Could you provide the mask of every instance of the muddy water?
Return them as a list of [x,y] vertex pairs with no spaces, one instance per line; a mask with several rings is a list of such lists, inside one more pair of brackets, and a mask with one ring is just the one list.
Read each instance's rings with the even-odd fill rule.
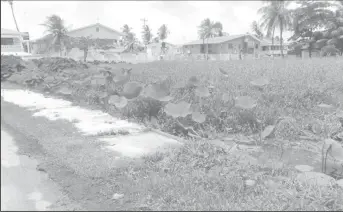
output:
[[49,210],[49,206],[58,200],[56,196],[59,192],[57,186],[48,178],[47,174],[36,170],[37,165],[37,161],[24,155],[17,155],[18,148],[12,137],[5,131],[1,128],[1,211],[6,210],[17,210],[34,211]]
[[[307,165],[313,167],[313,171],[318,172],[322,172],[322,158],[320,146],[322,145],[317,145],[317,148],[312,149],[300,148],[285,148],[281,158],[281,152],[280,148],[274,147],[270,147],[264,148],[264,151],[258,155],[256,155],[259,159],[261,163],[269,159],[273,159],[274,161],[278,161],[291,166],[302,165]],[[342,168],[343,168],[341,164],[328,160],[326,166],[327,174],[335,171],[343,172]]]

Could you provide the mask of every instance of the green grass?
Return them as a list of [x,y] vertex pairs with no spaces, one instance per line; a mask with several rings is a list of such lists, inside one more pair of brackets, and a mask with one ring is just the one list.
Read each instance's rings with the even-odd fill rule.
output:
[[[118,170],[113,182],[119,189],[115,192],[126,194],[118,209],[127,210],[225,210],[332,210],[337,211],[343,209],[343,189],[335,187],[319,187],[302,185],[295,180],[296,172],[293,168],[284,164],[280,166],[275,159],[275,164],[266,164],[256,163],[253,159],[247,160],[248,156],[243,159],[241,154],[234,154],[226,149],[220,148],[205,141],[193,141],[188,143],[182,148],[173,152],[163,154],[159,153],[145,158],[144,164],[138,166],[133,164],[129,167]],[[257,183],[252,186],[246,186],[246,180],[253,180]]]

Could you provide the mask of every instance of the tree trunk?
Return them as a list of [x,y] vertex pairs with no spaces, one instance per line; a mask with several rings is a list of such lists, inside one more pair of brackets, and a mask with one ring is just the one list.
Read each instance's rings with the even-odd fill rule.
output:
[[274,49],[273,51],[274,43],[274,39],[275,27],[273,28],[272,39],[272,47],[271,45],[272,53],[272,58],[274,58],[274,51],[273,53]]
[[16,19],[14,14],[13,3],[10,3],[10,7],[11,7],[12,14],[16,27],[17,31],[20,32],[19,29]]
[[204,58],[206,57],[205,46],[205,38],[203,38],[203,48],[204,52],[203,50]]
[[209,46],[208,39],[210,38],[207,38],[207,42],[206,55],[206,60],[208,60],[208,50]]
[[280,21],[280,46],[281,54],[282,58],[284,58],[283,47],[283,40],[282,36],[283,32],[283,28],[282,21]]
[[309,39],[309,45],[308,49],[309,53],[309,58],[313,57],[312,56],[312,47],[313,47],[312,43],[311,39],[312,41],[312,37],[313,35],[312,30],[310,30],[311,34],[311,35]]
[[88,49],[85,48],[84,51],[84,62],[86,62],[87,61]]

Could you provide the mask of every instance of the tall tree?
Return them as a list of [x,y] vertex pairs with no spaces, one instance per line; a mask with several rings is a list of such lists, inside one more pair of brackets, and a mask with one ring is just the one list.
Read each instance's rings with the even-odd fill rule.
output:
[[17,31],[20,32],[17,21],[16,21],[13,5],[13,0],[3,0],[4,2],[8,2],[11,8],[12,16],[16,26]]
[[159,40],[164,41],[168,36],[168,35],[170,32],[165,24],[163,24],[158,30],[158,36]]
[[262,15],[261,20],[261,27],[265,29],[266,29],[268,38],[272,34],[274,34],[275,28],[279,28],[280,34],[280,43],[281,53],[282,57],[284,57],[283,50],[283,35],[284,31],[290,28],[292,21],[291,16],[291,12],[287,8],[291,2],[289,1],[284,0],[281,0],[277,1],[265,1],[265,6],[261,7],[258,11],[258,13]]
[[65,23],[63,19],[57,15],[50,15],[52,16],[48,16],[43,24],[40,24],[46,28],[45,33],[51,34],[53,36],[53,40],[51,44],[52,46],[60,48],[59,49],[60,55],[61,57],[62,49],[65,45],[68,39],[67,35],[67,29],[65,25]]
[[327,46],[326,49],[331,49],[336,48],[339,52],[341,56],[343,53],[343,8],[341,8],[332,13],[330,17],[326,17],[326,25],[325,29],[322,34],[321,39],[317,39],[316,44],[320,46],[321,48],[320,44],[324,44],[324,47]]
[[[223,36],[223,27],[221,23],[219,22],[214,22],[207,18],[208,19],[204,19],[198,27],[198,34],[201,40],[202,38],[203,40],[203,46],[205,42],[205,39],[207,39],[207,42],[209,38],[214,37]],[[207,48],[206,55],[208,55],[208,41],[207,44]]]
[[122,31],[124,34],[124,43],[127,44],[133,42],[135,39],[135,35],[131,30],[133,29],[131,28],[126,24],[122,27]]
[[153,36],[150,28],[148,25],[144,25],[143,27],[142,36],[143,43],[146,45],[150,43],[152,39]]
[[[316,41],[322,38],[321,33],[316,32],[326,28],[329,19],[333,16],[333,11],[329,8],[334,5],[330,2],[307,0],[309,1],[297,1],[297,7],[291,11],[293,18],[293,35],[290,39],[297,41],[307,46],[309,51],[309,57],[311,57],[313,49],[315,46]],[[328,37],[327,35],[323,37]]]
[[256,21],[253,21],[251,25],[251,29],[255,36],[261,39],[265,36],[264,35],[260,27]]

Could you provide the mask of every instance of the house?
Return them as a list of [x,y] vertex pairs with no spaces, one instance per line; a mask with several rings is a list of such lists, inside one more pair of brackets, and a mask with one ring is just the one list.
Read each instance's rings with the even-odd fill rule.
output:
[[[68,32],[67,31],[67,36],[76,38],[81,37],[88,37],[92,39],[96,39],[103,44],[105,44],[109,46],[113,46],[119,45],[119,41],[121,40],[124,35],[120,32],[110,28],[106,26],[99,23],[94,24],[90,25],[87,26],[72,30]],[[38,53],[49,52],[56,52],[59,50],[56,48],[52,48],[51,50],[51,44],[54,38],[51,34],[49,34],[37,40],[35,40],[32,44],[33,48],[33,52],[34,51]],[[65,56],[68,53],[64,52]],[[63,51],[67,51],[66,49]]]
[[1,28],[1,54],[13,54],[24,53],[23,37],[23,33],[16,31],[8,29]]
[[[261,46],[261,50],[260,52],[262,56],[281,56],[281,48],[280,41],[276,40],[275,39],[273,43],[271,39],[262,39]],[[288,54],[289,49],[289,45],[288,43],[284,43],[283,46],[283,54],[286,55]]]
[[124,35],[124,34],[99,23],[98,23],[91,25],[72,30],[67,33],[68,36],[73,37],[89,37],[92,39],[99,39],[104,41],[108,41],[109,43],[116,44],[121,40]]
[[147,45],[146,47],[146,51],[148,59],[151,60],[159,59],[160,56],[168,56],[166,57],[173,55],[177,53],[177,48],[175,45],[165,42],[160,42],[156,43],[152,43]]
[[258,53],[261,49],[260,45],[262,41],[255,36],[247,33],[248,34],[232,35],[224,36],[220,37],[216,37],[203,40],[204,39],[194,41],[183,45],[183,52],[193,55],[197,57],[204,55],[206,53],[208,53],[210,58],[223,59],[237,59],[241,56],[242,57],[257,57]]

